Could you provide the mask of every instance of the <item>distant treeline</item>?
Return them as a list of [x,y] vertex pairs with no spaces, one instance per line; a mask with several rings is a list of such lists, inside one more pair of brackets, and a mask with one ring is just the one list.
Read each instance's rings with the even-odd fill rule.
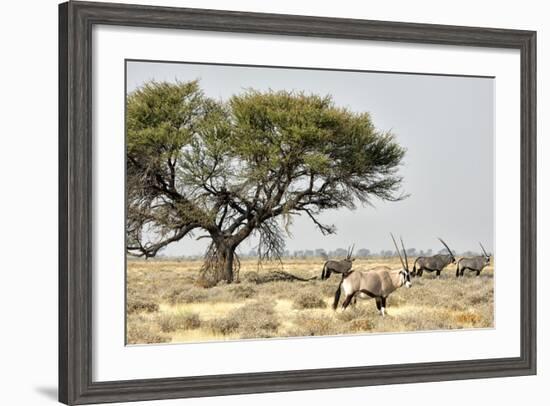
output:
[[[348,250],[343,248],[338,248],[334,250],[319,249],[297,250],[292,251],[288,250],[284,251],[283,259],[302,259],[313,258],[336,259],[346,257]],[[362,248],[354,250],[353,255],[354,258],[382,257],[384,258],[393,257],[397,255],[395,250],[388,250],[372,251],[366,248]],[[408,257],[429,256],[439,254],[448,254],[445,248],[439,250],[408,248],[407,253]],[[158,257],[167,257],[187,259],[202,259],[203,255],[167,255],[159,254]],[[238,252],[238,256],[242,259],[249,258],[257,258],[259,253],[255,250],[251,250],[247,252]],[[474,251],[457,252],[453,250],[453,253],[458,256],[471,256],[482,255],[478,252]]]

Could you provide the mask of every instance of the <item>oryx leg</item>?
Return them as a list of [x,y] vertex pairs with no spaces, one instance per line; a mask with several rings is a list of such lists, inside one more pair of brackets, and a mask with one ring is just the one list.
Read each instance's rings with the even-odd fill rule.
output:
[[481,270],[477,270],[476,272],[476,276],[480,276],[480,274]]
[[385,316],[386,300],[387,299],[386,297],[382,297],[381,300],[381,307],[380,312],[382,316]]
[[332,306],[333,310],[336,310],[337,308],[340,297],[343,290],[341,283],[340,283],[335,293],[334,301]]
[[382,310],[382,298],[380,297],[375,297],[376,304],[377,308],[381,315],[383,315]]
[[436,270],[436,276],[439,280],[441,274],[441,270]]
[[423,273],[423,269],[424,268],[420,267],[417,272],[417,276],[420,277],[422,277]]
[[352,294],[346,296],[343,303],[342,304],[342,309],[345,310],[349,305],[354,296],[353,292]]

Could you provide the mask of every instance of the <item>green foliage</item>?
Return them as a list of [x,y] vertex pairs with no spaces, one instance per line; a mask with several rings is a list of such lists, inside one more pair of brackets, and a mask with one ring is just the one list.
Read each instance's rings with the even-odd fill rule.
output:
[[324,234],[335,233],[334,226],[319,223],[317,217],[323,209],[347,207],[353,209],[357,203],[370,203],[372,199],[395,200],[403,197],[397,194],[401,181],[396,172],[405,150],[397,144],[392,134],[379,132],[374,126],[368,113],[357,113],[336,106],[330,97],[283,91],[262,92],[251,90],[234,96],[226,102],[212,100],[203,94],[197,81],[176,83],[150,82],[127,96],[127,118],[128,251],[137,255],[153,256],[166,245],[200,229],[213,241],[207,263],[214,267],[234,267],[233,254],[236,247],[251,234],[259,235],[261,258],[278,258],[284,249],[283,231],[291,224],[291,215],[306,214]]
[[206,97],[200,89],[197,81],[183,83],[171,84],[164,82],[150,82],[128,95],[127,102],[127,152],[130,157],[138,157],[142,160],[160,160],[162,155],[176,154],[184,146],[188,144],[196,133],[202,131],[208,134],[212,124],[221,112],[221,106]]
[[[234,119],[234,135],[230,140],[233,154],[246,163],[240,176],[247,179],[253,179],[263,184],[284,183],[287,175],[292,183],[299,179],[311,180],[315,183],[325,185],[325,189],[315,188],[309,193],[324,197],[317,205],[321,208],[346,206],[354,207],[354,197],[366,203],[371,196],[392,200],[401,180],[395,176],[395,170],[404,155],[404,150],[397,144],[391,134],[377,132],[368,113],[353,113],[346,109],[336,107],[329,96],[323,97],[283,91],[262,93],[253,90],[243,94],[232,97],[229,103]],[[294,202],[288,198],[289,207]]]

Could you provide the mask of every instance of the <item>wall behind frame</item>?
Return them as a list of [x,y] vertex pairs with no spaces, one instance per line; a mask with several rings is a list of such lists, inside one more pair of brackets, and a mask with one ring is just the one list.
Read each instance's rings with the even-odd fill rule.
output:
[[[2,404],[19,405],[56,405],[57,364],[57,0],[30,0],[25,2],[5,2],[0,7],[4,20],[0,27],[2,60],[0,78],[2,84],[0,168],[2,191],[0,202],[0,225],[2,288],[0,307],[2,316],[1,375],[6,381],[0,399]],[[472,0],[442,2],[426,0],[411,2],[404,0],[378,2],[294,0],[180,0],[133,0],[120,2],[170,6],[191,7],[430,23],[538,30],[538,227],[539,265],[550,261],[550,255],[542,248],[550,244],[548,233],[549,217],[545,209],[550,203],[550,186],[540,181],[550,176],[550,164],[541,158],[550,146],[548,138],[543,137],[549,121],[550,90],[547,73],[550,67],[550,22],[545,18],[545,3],[531,0],[507,4],[493,0],[481,2]],[[549,356],[543,345],[548,338],[550,318],[544,317],[550,306],[550,297],[539,290],[538,301],[538,365],[539,375],[535,377],[508,378],[316,391],[135,403],[133,405],[200,405],[205,406],[307,404],[317,405],[361,402],[375,404],[440,405],[443,400],[447,406],[482,403],[488,401],[502,405],[515,404],[545,396],[550,382],[548,370]],[[550,277],[539,271],[538,288],[550,285]]]

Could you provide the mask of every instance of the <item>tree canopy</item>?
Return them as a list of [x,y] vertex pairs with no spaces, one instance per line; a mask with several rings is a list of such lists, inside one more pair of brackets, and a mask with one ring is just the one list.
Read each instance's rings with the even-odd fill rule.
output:
[[405,152],[391,133],[378,131],[367,112],[357,113],[335,105],[331,97],[296,92],[247,90],[224,102],[207,97],[200,88],[198,81],[175,83],[149,82],[127,96],[127,249],[130,254],[153,258],[164,246],[197,232],[211,240],[203,270],[217,280],[234,281],[235,248],[253,233],[259,237],[258,255],[262,258],[280,257],[284,249],[284,229],[291,225],[292,215],[307,215],[323,234],[335,233],[335,226],[319,222],[318,217],[323,210],[343,208],[354,209],[357,204],[370,204],[373,198],[392,201],[400,199],[399,189],[402,179],[396,172]]

